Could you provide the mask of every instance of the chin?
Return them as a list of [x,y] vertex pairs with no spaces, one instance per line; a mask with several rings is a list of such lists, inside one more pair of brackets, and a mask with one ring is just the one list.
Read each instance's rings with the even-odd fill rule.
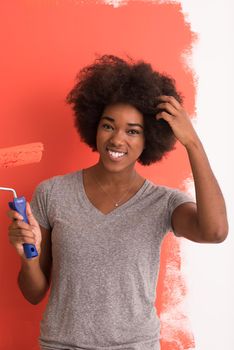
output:
[[126,164],[121,164],[121,162],[117,163],[111,163],[108,161],[99,160],[104,169],[109,172],[116,173],[117,173],[128,170],[131,168],[134,168],[135,164],[135,161],[134,163]]

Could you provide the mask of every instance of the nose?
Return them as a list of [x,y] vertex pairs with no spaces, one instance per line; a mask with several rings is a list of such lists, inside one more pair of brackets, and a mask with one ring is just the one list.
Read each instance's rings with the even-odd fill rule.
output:
[[112,135],[110,140],[110,144],[113,146],[120,146],[124,144],[124,136],[122,132],[120,131],[122,130],[116,130]]

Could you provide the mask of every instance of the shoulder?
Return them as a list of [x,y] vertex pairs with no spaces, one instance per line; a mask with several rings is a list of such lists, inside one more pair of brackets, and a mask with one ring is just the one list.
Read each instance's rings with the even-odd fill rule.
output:
[[147,184],[145,192],[145,197],[147,197],[151,199],[151,203],[153,202],[154,204],[158,206],[162,206],[166,208],[170,211],[172,211],[179,205],[186,202],[195,202],[195,201],[191,195],[179,189],[161,185],[154,184],[154,183],[148,180],[147,179]]
[[146,193],[157,198],[159,198],[163,197],[164,199],[177,194],[183,194],[186,193],[176,188],[169,187],[164,185],[158,185],[149,180],[146,180]]
[[74,172],[62,175],[57,175],[50,178],[46,179],[42,181],[37,185],[37,189],[42,190],[46,190],[55,188],[55,189],[60,187],[61,186],[68,186],[78,181],[78,179],[81,175],[81,171],[76,171]]
[[52,200],[50,199],[55,198],[57,199],[62,198],[70,193],[74,192],[76,186],[78,186],[78,182],[82,175],[81,176],[81,171],[76,171],[74,172],[62,175],[57,175],[50,178],[44,180],[39,183],[36,187],[33,194],[33,199],[36,198],[44,198],[44,200]]

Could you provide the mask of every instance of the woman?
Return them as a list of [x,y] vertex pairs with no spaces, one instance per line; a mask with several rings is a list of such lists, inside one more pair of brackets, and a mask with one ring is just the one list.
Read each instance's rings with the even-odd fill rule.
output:
[[[76,125],[83,141],[100,154],[98,162],[89,168],[44,181],[36,189],[31,205],[27,204],[28,224],[24,223],[18,213],[10,210],[9,215],[14,220],[9,229],[9,238],[22,260],[18,283],[24,296],[31,304],[37,304],[44,298],[52,280],[50,297],[41,325],[40,345],[42,349],[98,349],[159,350],[160,327],[154,304],[161,243],[163,238],[170,229],[177,235],[196,242],[219,243],[226,238],[228,227],[224,200],[218,184],[213,174],[203,147],[182,105],[182,99],[176,90],[173,80],[152,70],[148,63],[125,61],[117,57],[104,55],[80,72],[77,83],[68,96],[67,101],[73,105]],[[196,205],[186,193],[163,186],[157,186],[137,173],[135,169],[136,160],[145,166],[158,161],[172,148],[177,140],[183,144],[188,154],[194,179],[196,192]],[[22,247],[23,242],[36,244],[39,258],[25,259]]]

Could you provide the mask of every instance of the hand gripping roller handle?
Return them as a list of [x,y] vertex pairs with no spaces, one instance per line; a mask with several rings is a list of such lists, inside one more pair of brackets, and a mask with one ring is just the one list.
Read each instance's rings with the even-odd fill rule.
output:
[[[25,197],[17,197],[16,191],[15,190],[10,188],[0,187],[0,190],[5,190],[12,191],[14,196],[14,197],[13,201],[8,203],[10,208],[11,209],[16,211],[21,215],[23,216],[23,221],[27,223],[29,223],[26,213],[26,201]],[[27,243],[23,243],[23,245],[24,253],[27,259],[30,259],[35,257],[38,256],[38,253],[36,249],[35,245]]]

